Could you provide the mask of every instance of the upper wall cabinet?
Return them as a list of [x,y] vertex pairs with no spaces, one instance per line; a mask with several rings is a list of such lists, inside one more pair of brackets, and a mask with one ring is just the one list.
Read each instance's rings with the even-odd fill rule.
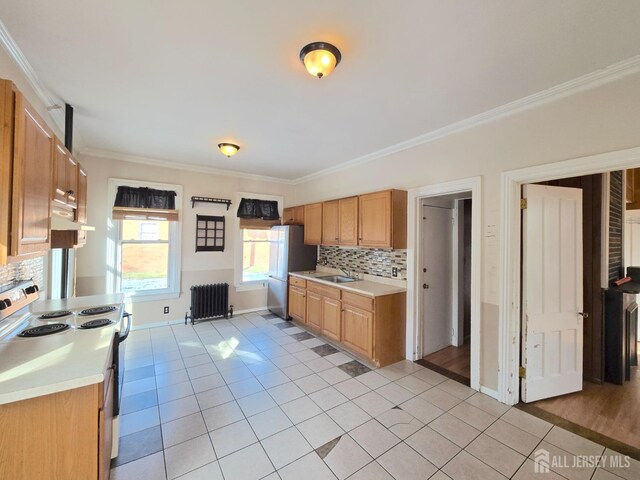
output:
[[53,200],[56,206],[60,206],[64,208],[73,209],[77,207],[78,184],[78,174],[79,166],[62,142],[56,137],[54,155],[53,184]]
[[52,176],[52,163],[55,140],[52,132],[20,92],[15,90],[15,106],[12,192],[11,233],[10,254],[16,257],[46,252],[50,245],[51,186]]
[[339,245],[339,201],[337,200],[324,202],[322,208],[322,245]]
[[284,209],[283,216],[283,225],[304,225],[304,206],[297,206],[295,207],[289,207]]
[[359,239],[358,244],[363,247],[406,249],[407,223],[407,192],[398,190],[389,190],[358,196],[359,224]]
[[87,175],[83,168],[78,164],[77,175],[77,206],[75,219],[77,223],[86,224],[87,222]]
[[304,243],[308,245],[319,245],[322,240],[322,221],[323,203],[315,203],[315,204],[304,205]]
[[339,200],[338,217],[339,215],[339,230],[338,234],[339,238],[339,245],[354,246],[358,245],[358,197],[350,197]]

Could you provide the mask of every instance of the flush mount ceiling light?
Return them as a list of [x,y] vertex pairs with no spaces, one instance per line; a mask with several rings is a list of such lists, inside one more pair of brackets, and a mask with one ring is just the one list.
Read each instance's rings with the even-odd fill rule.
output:
[[238,145],[230,143],[219,143],[218,146],[220,150],[225,156],[230,157],[236,154],[240,148]]
[[319,78],[329,75],[341,61],[341,54],[337,47],[331,44],[324,42],[313,42],[302,48],[299,55],[301,60],[310,74]]

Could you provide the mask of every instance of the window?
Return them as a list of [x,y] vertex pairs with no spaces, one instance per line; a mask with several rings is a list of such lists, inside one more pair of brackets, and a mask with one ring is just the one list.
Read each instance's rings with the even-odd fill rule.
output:
[[[107,273],[107,283],[110,292],[123,292],[135,300],[152,300],[177,297],[180,291],[181,221],[168,221],[161,218],[156,219],[142,214],[139,219],[132,216],[119,219],[111,217],[109,225],[109,237],[107,253],[107,261],[109,266]],[[180,185],[170,185],[115,179],[109,179],[110,207],[113,203],[119,186],[142,187],[176,192],[175,205],[180,209],[182,190]]]
[[130,292],[168,289],[169,284],[169,239],[170,221],[122,220],[120,230],[121,258],[121,273],[120,290],[125,293]]
[[270,257],[271,247],[275,239],[275,232],[264,229],[241,229],[242,235],[242,283],[250,282],[263,281],[268,278],[270,267]]

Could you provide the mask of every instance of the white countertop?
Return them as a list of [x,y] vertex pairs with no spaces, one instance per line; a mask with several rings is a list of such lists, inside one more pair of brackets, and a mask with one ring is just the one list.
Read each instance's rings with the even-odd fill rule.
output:
[[309,280],[329,286],[362,295],[373,297],[381,296],[406,292],[406,288],[401,286],[367,280],[358,280],[346,283],[336,283],[320,279],[317,277],[332,275],[326,271],[306,271],[304,272],[289,272],[290,275]]
[[[95,329],[84,330],[73,328],[63,332],[47,336],[34,338],[25,338],[15,337],[8,341],[0,341],[0,404],[4,404],[59,392],[103,382],[105,370],[112,351],[114,338],[118,325],[114,325]],[[50,300],[31,304],[32,313],[59,310],[74,310],[103,305],[117,305],[123,302],[122,294],[70,298],[65,300]]]
[[104,327],[99,329],[85,330],[74,329],[44,337],[32,338],[19,338],[6,342],[0,342],[0,405],[94,384],[104,381],[104,374],[111,351],[115,333],[115,327]]
[[124,294],[120,293],[116,294],[110,294],[74,297],[66,299],[48,300],[34,302],[31,306],[31,313],[42,313],[51,311],[68,310],[74,310],[107,305],[118,305],[124,303]]

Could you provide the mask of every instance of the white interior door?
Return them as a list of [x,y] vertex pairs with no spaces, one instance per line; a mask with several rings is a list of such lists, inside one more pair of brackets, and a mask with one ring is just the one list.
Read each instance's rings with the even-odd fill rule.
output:
[[529,402],[582,390],[583,340],[583,319],[581,315],[583,304],[582,209],[582,189],[536,185],[526,185],[523,192],[528,204],[523,211],[523,299],[522,364],[526,369],[521,391],[523,402]]
[[452,319],[452,247],[453,209],[443,207],[423,206],[423,285],[423,346],[423,355],[427,355],[451,345]]

